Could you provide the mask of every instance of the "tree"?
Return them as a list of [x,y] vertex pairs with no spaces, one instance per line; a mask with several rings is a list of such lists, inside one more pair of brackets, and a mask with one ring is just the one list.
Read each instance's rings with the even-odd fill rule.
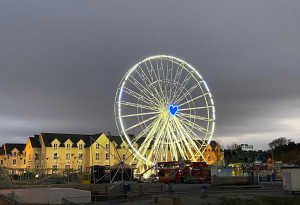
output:
[[289,139],[285,138],[287,137],[280,137],[282,138],[278,138],[274,140],[268,144],[271,150],[274,150],[276,147],[284,145],[287,145],[293,140]]

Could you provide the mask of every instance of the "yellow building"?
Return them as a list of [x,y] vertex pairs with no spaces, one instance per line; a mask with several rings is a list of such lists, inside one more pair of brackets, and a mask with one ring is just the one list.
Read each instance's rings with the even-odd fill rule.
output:
[[[216,162],[216,161],[220,161],[223,160],[223,151],[219,145],[214,141],[211,141],[209,145],[207,146],[206,150],[203,154],[203,155],[209,164],[212,164]],[[204,161],[204,159],[202,158],[200,158],[200,161]]]
[[[74,134],[52,133],[41,133],[40,135],[36,135],[29,137],[26,144],[4,144],[2,148],[0,148],[0,155],[1,165],[10,168],[50,168],[53,172],[70,169],[77,170],[81,172],[86,172],[91,166],[96,165],[111,167],[121,163],[130,164],[134,167],[139,168],[134,172],[139,173],[144,171],[151,167],[152,165],[139,164],[125,142],[123,142],[120,136],[109,136],[109,137],[102,133],[92,135]],[[223,152],[219,145],[215,141],[211,141],[203,155],[208,162],[210,164],[223,159]],[[138,148],[143,141],[141,139],[134,142],[133,147]],[[159,158],[161,159],[158,161],[175,161],[171,158],[171,154],[167,153],[168,159]],[[148,150],[143,154],[146,158],[151,155],[151,145]],[[205,161],[201,156],[195,160],[198,161]]]
[[24,152],[26,144],[7,143],[6,143],[2,146],[1,165],[10,168],[24,168],[26,163],[24,156]]

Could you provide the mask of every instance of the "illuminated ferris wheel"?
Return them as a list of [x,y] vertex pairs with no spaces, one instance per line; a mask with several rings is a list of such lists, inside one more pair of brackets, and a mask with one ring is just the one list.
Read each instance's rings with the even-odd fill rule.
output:
[[135,158],[149,165],[154,165],[158,162],[184,160],[199,161],[202,156],[205,159],[202,154],[207,146],[210,142],[214,132],[215,114],[214,104],[211,93],[206,83],[196,69],[182,60],[172,56],[159,55],[147,58],[130,68],[121,81],[116,94],[115,103],[115,118],[119,133],[123,140],[128,146],[133,153]]

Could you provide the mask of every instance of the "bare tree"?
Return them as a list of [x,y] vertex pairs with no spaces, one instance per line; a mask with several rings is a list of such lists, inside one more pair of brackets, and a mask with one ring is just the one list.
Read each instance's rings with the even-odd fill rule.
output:
[[268,144],[271,150],[273,150],[277,147],[283,145],[287,145],[291,142],[293,141],[290,139],[285,138],[287,137],[280,137],[282,138],[278,138],[274,140]]

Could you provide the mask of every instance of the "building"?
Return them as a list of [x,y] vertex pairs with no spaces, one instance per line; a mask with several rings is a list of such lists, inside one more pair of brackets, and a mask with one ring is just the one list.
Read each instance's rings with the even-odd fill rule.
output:
[[[99,133],[94,135],[75,134],[55,133],[41,133],[40,135],[36,135],[29,137],[26,144],[15,144],[5,143],[0,150],[0,155],[1,165],[10,168],[40,168],[52,170],[54,172],[71,169],[86,172],[91,166],[96,165],[111,167],[123,162],[126,164],[130,164],[138,168],[137,172],[141,172],[153,165],[148,165],[140,167],[138,160],[134,158],[132,151],[125,142],[124,143],[120,136],[107,136],[103,133]],[[223,159],[223,152],[219,145],[215,141],[211,141],[204,154],[204,156],[210,164]],[[132,144],[137,149],[144,140],[138,140]],[[146,158],[151,155],[151,145],[149,148],[144,154]],[[196,161],[205,161],[201,156]],[[173,161],[170,154],[168,154],[168,160]],[[166,161],[166,159],[161,159],[161,161]]]
[[[218,161],[224,160],[223,159],[223,151],[218,143],[214,141],[211,141],[209,145],[207,146],[206,150],[203,154],[208,163],[208,164],[212,164]],[[200,161],[204,162],[204,159],[202,158],[200,158]]]
[[2,153],[0,158],[1,160],[1,164],[4,166],[11,168],[24,168],[26,163],[24,156],[24,152],[26,144],[7,143],[5,143],[0,151],[0,153]]

